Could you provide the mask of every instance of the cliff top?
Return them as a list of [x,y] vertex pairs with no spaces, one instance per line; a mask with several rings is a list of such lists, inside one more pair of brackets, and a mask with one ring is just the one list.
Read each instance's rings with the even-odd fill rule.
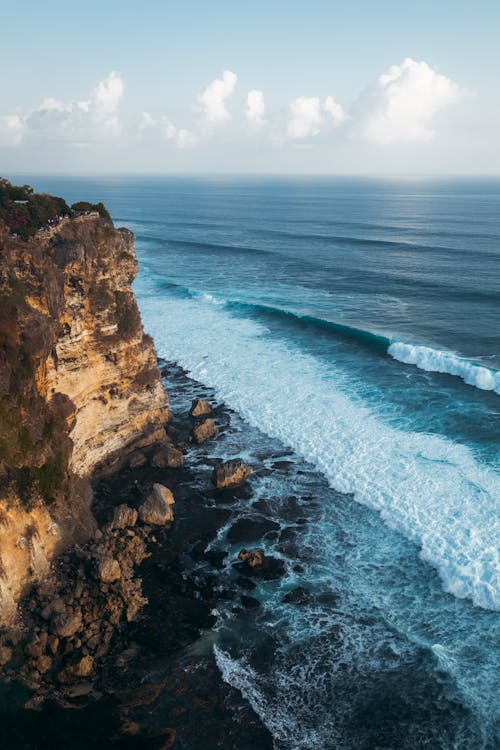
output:
[[102,202],[94,204],[86,201],[80,201],[69,207],[63,198],[42,193],[35,193],[32,187],[28,185],[18,186],[12,184],[6,179],[0,177],[0,221],[6,225],[8,233],[26,239],[33,236],[40,231],[49,231],[59,224],[63,219],[96,212],[103,218],[110,220],[111,216]]

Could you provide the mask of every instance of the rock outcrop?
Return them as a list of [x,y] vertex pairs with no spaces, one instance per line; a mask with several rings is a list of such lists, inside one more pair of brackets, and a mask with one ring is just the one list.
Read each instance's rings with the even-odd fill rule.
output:
[[243,483],[253,472],[241,459],[233,459],[222,463],[214,467],[212,475],[212,482],[217,488],[222,489],[229,487],[233,487]]
[[95,526],[90,510],[92,478],[120,467],[153,446],[167,445],[165,425],[169,418],[168,401],[160,379],[152,339],[144,333],[131,285],[138,268],[131,231],[115,228],[110,220],[93,213],[60,220],[58,225],[25,240],[11,235],[0,219],[0,624],[13,613],[22,587],[45,575],[51,559],[65,545],[88,538]]

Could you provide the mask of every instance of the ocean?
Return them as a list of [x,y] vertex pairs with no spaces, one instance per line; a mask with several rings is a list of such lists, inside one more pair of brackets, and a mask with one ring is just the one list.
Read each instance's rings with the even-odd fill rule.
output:
[[[500,180],[471,179],[167,178],[153,177],[96,179],[29,177],[36,190],[60,194],[68,200],[103,200],[117,224],[134,230],[141,271],[134,285],[146,330],[153,335],[159,356],[176,362],[228,404],[254,432],[259,457],[282,448],[283,458],[269,463],[269,473],[255,478],[252,503],[241,506],[241,515],[265,514],[290,530],[288,545],[270,532],[258,543],[285,560],[288,572],[283,581],[262,583],[255,594],[263,604],[245,628],[221,605],[215,655],[224,678],[244,695],[273,734],[277,750],[408,748],[487,750],[500,747],[500,341]],[[245,445],[234,443],[235,455],[245,455]],[[225,530],[216,543],[228,546]]]

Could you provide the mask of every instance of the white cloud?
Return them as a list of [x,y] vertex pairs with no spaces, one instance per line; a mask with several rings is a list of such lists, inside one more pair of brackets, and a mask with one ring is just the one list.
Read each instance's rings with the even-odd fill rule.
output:
[[163,135],[166,140],[172,142],[180,149],[190,148],[196,145],[198,141],[197,137],[193,132],[183,128],[179,129],[172,122],[165,118],[163,120]]
[[226,108],[225,101],[232,93],[236,85],[237,79],[236,74],[229,70],[224,70],[220,79],[216,79],[210,83],[198,97],[198,100],[202,114],[209,123],[219,123],[230,119],[230,115]]
[[407,57],[401,65],[392,65],[386,73],[379,76],[375,84],[361,96],[355,109],[359,122],[359,130],[362,137],[371,142],[386,144],[393,142],[414,140],[427,141],[433,137],[434,131],[431,126],[434,115],[441,109],[457,101],[464,93],[454,81],[437,72],[424,61],[419,62]]
[[112,115],[116,113],[124,92],[124,84],[120,75],[113,70],[105,79],[99,82],[97,86],[92,92],[90,99],[89,105],[94,107],[95,110],[104,114]]
[[52,97],[44,98],[40,105],[23,116],[9,115],[0,118],[0,133],[10,133],[10,145],[15,145],[25,138],[42,138],[49,141],[70,143],[79,145],[119,135],[121,130],[118,112],[124,89],[123,81],[118,73],[112,72],[102,80],[90,94],[88,99],[81,101],[72,100],[64,102]]
[[22,139],[24,127],[24,120],[18,115],[6,115],[4,116],[0,116],[0,146],[14,146],[19,144]]
[[138,128],[140,132],[149,130],[156,127],[157,123],[150,113],[146,112],[143,112],[139,123]]
[[292,117],[288,125],[287,132],[288,136],[293,139],[302,139],[316,135],[319,133],[321,121],[321,106],[319,98],[315,97],[297,97],[290,105],[290,109]]
[[257,125],[262,124],[265,113],[264,93],[260,90],[254,89],[248,92],[246,99],[246,116],[249,121]]
[[344,122],[347,116],[342,106],[335,101],[334,97],[328,95],[323,102],[323,110],[328,113],[331,117],[331,121],[334,127],[339,126],[343,122]]
[[297,97],[290,105],[290,109],[292,117],[288,124],[287,133],[290,139],[301,139],[310,138],[318,135],[321,129],[322,125],[326,124],[324,118],[324,113],[329,114],[328,124],[333,125],[335,127],[339,125],[346,119],[346,115],[342,107],[335,100],[332,96],[328,96],[322,103],[318,97]]

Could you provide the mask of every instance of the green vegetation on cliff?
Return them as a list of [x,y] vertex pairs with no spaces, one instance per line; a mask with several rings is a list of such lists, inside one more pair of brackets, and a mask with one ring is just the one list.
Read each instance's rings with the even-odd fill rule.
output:
[[38,230],[65,215],[70,215],[71,210],[64,199],[46,194],[35,193],[30,185],[16,186],[11,184],[8,180],[0,178],[0,217],[6,224],[10,232],[18,234],[23,237],[33,236]]

